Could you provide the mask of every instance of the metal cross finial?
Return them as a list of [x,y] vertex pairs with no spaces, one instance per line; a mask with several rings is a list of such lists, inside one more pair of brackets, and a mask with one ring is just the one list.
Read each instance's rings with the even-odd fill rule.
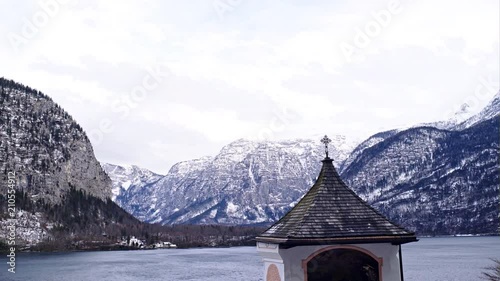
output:
[[321,141],[325,146],[325,148],[326,158],[330,157],[327,155],[329,154],[328,151],[328,144],[331,143],[331,139],[326,135],[321,139]]

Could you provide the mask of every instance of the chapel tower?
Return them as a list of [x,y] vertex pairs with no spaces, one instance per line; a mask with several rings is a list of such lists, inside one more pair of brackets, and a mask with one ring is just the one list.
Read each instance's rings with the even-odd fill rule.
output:
[[328,155],[328,145],[330,141],[326,135],[322,141],[325,145],[326,158],[322,161],[323,165],[317,181],[300,201],[285,216],[256,238],[258,251],[263,258],[264,264],[264,281],[341,281],[345,280],[368,281],[403,281],[403,269],[401,244],[418,241],[415,234],[391,222],[358,196],[342,181],[333,164],[333,160]]

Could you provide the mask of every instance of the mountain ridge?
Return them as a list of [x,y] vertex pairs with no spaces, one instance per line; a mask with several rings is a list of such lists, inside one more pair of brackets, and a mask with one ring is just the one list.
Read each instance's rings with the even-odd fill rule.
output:
[[[145,213],[154,214],[145,221],[168,224],[201,222],[226,224],[231,223],[232,217],[242,224],[261,223],[268,222],[281,216],[291,203],[272,204],[270,200],[281,201],[282,193],[278,191],[287,187],[279,184],[280,176],[284,168],[289,173],[295,174],[293,182],[289,188],[293,189],[292,201],[296,201],[298,196],[305,191],[306,186],[312,184],[320,167],[320,162],[314,160],[323,153],[324,147],[314,140],[304,139],[277,141],[255,141],[239,139],[223,147],[217,156],[180,162],[174,165],[167,174],[157,184],[157,188],[142,194],[138,194],[132,204],[136,209],[132,214]],[[332,148],[331,154],[339,164],[345,159],[354,145],[342,136],[332,136],[333,142],[342,149]],[[240,201],[254,202],[253,207],[244,206],[234,203],[235,199],[230,196],[238,197]],[[172,198],[173,206],[159,202],[160,198]],[[240,194],[239,186],[250,193]],[[274,185],[270,183],[275,181],[278,185],[275,191]],[[273,167],[263,164],[273,162]],[[293,169],[284,164],[292,164]],[[150,198],[144,201],[140,198]]]
[[[315,140],[300,141],[294,140],[260,143],[240,139],[223,147],[218,155],[200,160],[183,161],[173,166],[167,175],[160,180],[157,187],[149,194],[141,194],[140,197],[152,199],[148,212],[151,216],[146,221],[167,224],[208,224],[212,223],[231,224],[268,224],[279,218],[295,204],[313,183],[318,173],[323,153],[323,147]],[[417,126],[406,129],[398,129],[377,133],[353,148],[351,152],[339,151],[336,147],[343,144],[334,141],[332,148],[335,165],[340,173],[355,191],[389,217],[403,224],[405,220],[417,225],[416,229],[431,233],[445,233],[444,229],[423,223],[421,217],[415,218],[407,215],[403,218],[388,209],[383,192],[393,194],[396,187],[413,179],[410,170],[423,176],[436,157],[435,153],[451,153],[440,148],[454,143],[452,136],[461,138],[465,136],[471,137],[467,130],[471,128],[477,134],[482,133],[479,125],[490,120],[490,133],[496,130],[495,124],[500,109],[498,95],[479,113],[462,120],[453,120],[453,130],[440,129],[428,126]],[[397,165],[390,168],[384,182],[382,178],[376,181],[371,180],[377,171],[366,168],[368,174],[364,176],[353,170],[363,170],[367,163],[378,160],[372,151],[384,151],[393,155],[385,160],[398,159],[400,153],[407,157]],[[385,183],[385,190],[371,190],[358,180],[362,178],[369,179],[371,187]],[[470,230],[460,225],[453,229],[454,234]],[[391,144],[397,139],[398,149],[392,149]],[[494,176],[491,171],[484,168],[489,177]],[[490,151],[490,160],[498,156]],[[482,198],[476,192],[468,196]],[[489,231],[494,227],[490,222],[488,226]],[[472,149],[462,143],[463,149]],[[391,174],[399,176],[395,179],[391,178]],[[404,203],[390,201],[396,205]],[[443,181],[451,181],[444,176]],[[448,213],[447,219],[452,220]],[[487,214],[492,215],[491,209]]]
[[[494,233],[499,224],[494,218],[498,216],[498,210],[494,206],[498,205],[499,178],[498,174],[499,146],[498,139],[499,129],[498,116],[460,132],[443,130],[430,127],[422,127],[403,132],[394,136],[384,144],[373,146],[364,152],[365,159],[360,159],[341,174],[348,184],[355,187],[361,196],[391,218],[401,221],[408,227],[432,234],[485,233]],[[391,150],[395,145],[399,146],[403,145],[406,151],[418,149],[411,160],[406,157],[407,153],[395,153]],[[459,220],[471,217],[481,213],[482,217],[470,218],[468,224]],[[433,142],[420,140],[422,136],[430,136]],[[471,137],[481,135],[479,140]],[[396,171],[391,167],[399,167]],[[412,202],[407,198],[413,198]]]

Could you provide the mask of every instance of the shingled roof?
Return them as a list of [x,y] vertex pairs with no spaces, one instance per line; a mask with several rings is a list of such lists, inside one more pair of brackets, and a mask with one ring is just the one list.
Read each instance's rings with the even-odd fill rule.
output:
[[387,243],[400,244],[417,241],[415,234],[391,222],[352,191],[341,179],[333,165],[333,160],[327,157],[322,161],[323,165],[317,181],[303,198],[284,217],[255,239],[259,242],[274,243],[291,246],[317,244],[364,243]]

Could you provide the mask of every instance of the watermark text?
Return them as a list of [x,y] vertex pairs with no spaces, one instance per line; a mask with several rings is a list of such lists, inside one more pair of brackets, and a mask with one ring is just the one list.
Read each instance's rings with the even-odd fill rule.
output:
[[15,172],[8,172],[8,188],[7,203],[9,219],[9,223],[7,227],[8,232],[7,237],[7,244],[9,248],[7,257],[8,259],[7,263],[9,267],[8,268],[9,273],[15,273],[16,267],[16,193],[16,176]]

